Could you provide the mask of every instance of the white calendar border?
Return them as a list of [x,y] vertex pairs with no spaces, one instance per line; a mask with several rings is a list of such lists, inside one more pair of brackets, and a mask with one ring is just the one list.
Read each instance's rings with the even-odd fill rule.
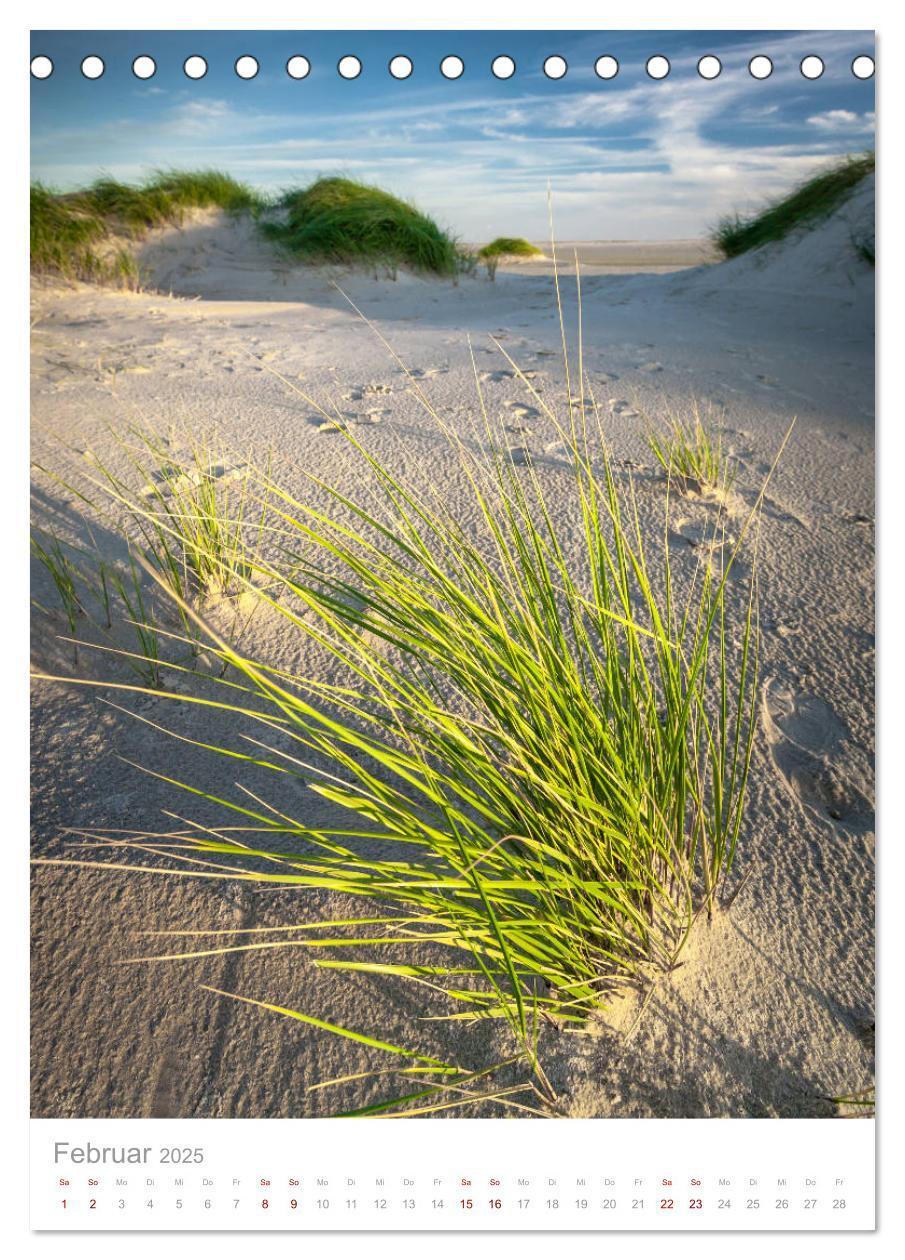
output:
[[[27,18],[36,29],[277,29],[281,27],[317,29],[552,29],[551,16],[560,29],[862,29],[879,26],[878,114],[881,119],[905,116],[902,19],[889,5],[857,6],[837,0],[795,5],[763,0],[750,12],[720,4],[634,3],[625,22],[597,3],[562,3],[552,12],[548,3],[462,0],[450,7],[451,20],[425,20],[423,1],[400,0],[385,11],[363,0],[349,0],[326,21],[310,16],[301,4],[270,0],[264,21],[249,20],[247,0],[197,0],[190,8],[173,0],[157,0],[150,20],[132,20],[119,3],[92,1],[83,5],[44,0],[29,7]],[[162,1243],[172,1255],[196,1254],[199,1242],[183,1235],[119,1234],[28,1235],[26,1226],[28,1057],[23,1032],[28,1026],[28,975],[16,964],[26,956],[27,802],[27,752],[17,724],[28,720],[24,665],[5,694],[12,735],[4,762],[7,850],[21,866],[3,882],[6,973],[6,1037],[0,1040],[0,1058],[9,1117],[0,1146],[0,1182],[5,1210],[4,1237],[30,1255],[57,1255],[62,1245],[73,1258],[121,1255],[159,1257]],[[905,746],[898,714],[905,709],[905,663],[891,652],[900,596],[893,567],[905,548],[901,517],[895,519],[905,452],[900,399],[880,376],[878,433],[879,471],[880,677],[886,699],[879,707],[879,831],[895,839],[894,792]],[[27,469],[27,432],[14,422],[27,413],[27,214],[24,197],[0,204],[1,239],[9,252],[4,274],[21,299],[2,308],[6,398],[5,468]],[[880,1076],[880,1232],[872,1236],[840,1234],[797,1235],[792,1246],[806,1255],[851,1255],[853,1247],[881,1245],[884,1253],[902,1233],[899,1190],[893,1180],[892,1134],[903,1131],[901,1074],[893,1068]],[[896,968],[896,917],[891,892],[905,883],[905,860],[900,843],[882,851],[878,881],[881,1000],[879,1062],[900,1060],[905,1028]],[[891,276],[904,276],[905,240],[882,227],[900,220],[905,181],[881,135],[879,218],[883,253],[878,347],[892,359],[898,354],[896,330],[902,318]],[[7,131],[7,152],[19,186],[27,173],[28,32],[18,11],[0,48],[0,80]],[[733,1256],[762,1255],[765,1241],[759,1234],[671,1235],[668,1241],[632,1233],[633,1256],[653,1255],[667,1245],[677,1258],[732,1248]],[[12,607],[27,608],[27,510],[7,484],[0,498],[0,529],[15,541],[7,592]],[[460,1234],[368,1235],[369,1258],[422,1255],[462,1257]],[[277,1254],[338,1255],[349,1248],[349,1235],[317,1235],[316,1246],[293,1235],[272,1235],[267,1244]],[[18,665],[27,659],[28,629],[24,615],[12,627],[2,626],[2,643]],[[599,1255],[620,1243],[598,1235],[571,1234],[567,1241],[570,1256]],[[248,1256],[248,1235],[217,1233],[218,1257]],[[550,1256],[551,1235],[517,1236],[520,1257]],[[499,1255],[501,1239],[472,1235],[467,1239],[470,1256]],[[413,1144],[420,1142],[421,1127],[411,1130]]]
[[298,30],[446,29],[451,30],[495,29],[530,30],[702,30],[865,30],[881,26],[892,34],[894,22],[885,20],[887,13],[883,0],[869,7],[840,0],[807,0],[792,4],[776,0],[759,0],[746,17],[743,9],[712,0],[688,4],[675,0],[631,3],[626,21],[596,0],[565,0],[553,10],[546,0],[453,0],[446,16],[439,5],[427,10],[422,0],[397,0],[392,6],[376,7],[368,0],[345,0],[324,16],[306,12],[304,6],[291,0],[270,0],[262,18],[251,17],[249,0],[198,0],[190,7],[178,0],[158,0],[151,11],[134,17],[114,0],[88,0],[76,6],[66,0],[38,0],[28,8],[31,29],[199,30],[210,29],[274,30],[283,27]]

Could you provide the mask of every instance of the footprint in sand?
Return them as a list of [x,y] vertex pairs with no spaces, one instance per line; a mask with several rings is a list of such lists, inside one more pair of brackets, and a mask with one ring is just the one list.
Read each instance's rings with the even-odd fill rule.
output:
[[712,550],[720,549],[730,541],[721,535],[719,530],[715,531],[712,523],[698,522],[691,519],[683,518],[677,521],[671,532],[676,539],[685,543],[694,548],[705,547]]
[[515,416],[520,418],[537,417],[540,413],[538,408],[521,402],[517,400],[505,400],[502,405],[510,411]]
[[728,581],[743,583],[750,579],[751,569],[749,563],[737,554],[735,540],[718,525],[711,523],[696,521],[690,518],[681,518],[670,530],[671,541],[688,546],[701,553],[702,559],[716,580],[721,580],[728,570]]
[[637,365],[636,370],[647,373],[655,373],[663,370],[662,364],[652,360]]
[[869,831],[873,828],[874,815],[871,803],[842,773],[838,765],[838,758],[844,742],[851,735],[846,725],[828,702],[817,696],[798,691],[789,680],[774,677],[766,679],[763,690],[762,719],[774,763],[788,790],[807,808],[839,829],[854,833]]
[[409,370],[408,375],[414,379],[425,379],[448,373],[448,367],[434,367],[425,369],[419,368],[414,368]]
[[528,426],[517,424],[508,424],[504,426],[506,432],[517,435],[529,436],[533,434],[533,430]]
[[[141,488],[139,494],[143,497],[166,497],[199,487],[205,482],[209,483],[221,481],[228,482],[241,479],[249,474],[249,466],[244,464],[211,464],[205,469],[192,469],[186,472],[176,465],[165,466],[152,476],[152,481]],[[182,445],[167,442],[166,445]]]
[[515,376],[514,372],[508,369],[496,369],[494,370],[486,371],[479,373],[479,380],[486,382],[490,382],[499,383],[511,379]]
[[859,512],[844,512],[842,515],[843,519],[849,523],[864,526],[869,526],[873,525],[873,518],[867,514]]
[[626,400],[610,399],[608,403],[611,412],[615,415],[621,416],[627,419],[636,418],[639,414],[635,408]]
[[309,422],[320,432],[346,432],[351,425],[368,426],[379,424],[384,416],[389,414],[389,409],[375,409],[367,412],[357,413],[346,413],[335,419],[327,419],[317,415],[310,417]]
[[345,400],[358,402],[363,400],[366,396],[388,394],[392,392],[392,386],[381,383],[372,383],[353,387],[348,391],[340,395]]

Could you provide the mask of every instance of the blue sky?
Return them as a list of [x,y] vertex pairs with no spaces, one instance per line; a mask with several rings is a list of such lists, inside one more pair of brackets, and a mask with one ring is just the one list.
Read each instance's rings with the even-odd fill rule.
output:
[[[156,167],[217,167],[268,191],[297,186],[324,174],[346,173],[410,198],[465,240],[483,240],[500,233],[544,238],[547,234],[546,188],[552,186],[559,239],[659,239],[702,235],[722,213],[750,208],[783,191],[834,156],[873,146],[874,84],[850,73],[853,56],[874,53],[873,32],[615,31],[290,32],[208,31],[33,31],[31,52],[52,57],[55,68],[50,79],[31,81],[32,177],[65,190],[105,174],[136,181]],[[655,52],[669,57],[673,69],[666,79],[652,82],[644,71],[645,60]],[[719,56],[724,68],[717,81],[705,81],[696,74],[697,59],[706,52]],[[494,80],[488,66],[498,53],[514,57],[518,71],[509,81]],[[754,81],[746,69],[754,54],[770,55],[776,68],[769,80]],[[618,57],[621,72],[610,82],[596,78],[593,62],[602,53]],[[569,73],[557,82],[544,77],[543,59],[554,52],[567,58]],[[103,57],[107,70],[98,81],[82,78],[79,62],[89,52]],[[187,79],[181,66],[190,53],[205,56],[210,70],[200,82]],[[306,80],[292,81],[283,67],[293,53],[305,55],[313,67]],[[402,82],[389,76],[386,63],[397,53],[411,57],[415,72]],[[437,70],[442,56],[455,53],[465,61],[465,75],[446,81]],[[138,53],[153,56],[159,68],[152,80],[138,81],[130,67]],[[826,73],[814,82],[802,77],[798,62],[808,53],[823,57]],[[341,80],[335,64],[346,53],[360,57],[364,69],[356,80]],[[258,58],[261,72],[247,82],[234,74],[234,61],[246,53]]]

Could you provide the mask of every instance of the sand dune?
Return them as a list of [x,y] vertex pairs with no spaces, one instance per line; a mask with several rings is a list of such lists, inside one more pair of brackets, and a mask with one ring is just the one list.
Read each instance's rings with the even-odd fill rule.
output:
[[[739,867],[751,875],[729,914],[697,931],[683,967],[661,982],[636,1029],[633,999],[616,1006],[585,1039],[545,1045],[551,1075],[575,1115],[833,1115],[829,1098],[870,1083],[873,1051],[873,272],[849,248],[853,224],[872,214],[872,182],[816,231],[726,264],[698,265],[671,275],[608,273],[702,262],[702,246],[582,243],[585,361],[617,457],[635,467],[642,518],[652,522],[664,495],[644,440],[644,425],[699,403],[720,420],[738,470],[738,493],[750,503],[793,415],[798,424],[767,498],[761,544],[763,642],[760,723]],[[556,436],[487,334],[496,337],[548,398],[563,401],[564,381],[549,263],[501,267],[494,284],[481,276],[453,283],[297,266],[275,256],[245,221],[198,214],[181,229],[153,233],[140,252],[150,289],[139,294],[41,287],[33,295],[33,457],[79,488],[88,468],[82,452],[111,448],[107,431],[142,421],[171,436],[215,428],[228,448],[274,453],[274,475],[293,485],[301,465],[341,484],[357,474],[347,443],[262,367],[268,365],[337,407],[358,436],[416,484],[443,483],[452,502],[463,489],[402,374],[338,287],[375,321],[451,423],[468,431],[476,408],[473,356],[490,408],[533,455],[554,499],[558,482]],[[34,876],[33,1110],[36,1115],[287,1116],[331,1111],[337,1099],[305,1094],[305,1083],[374,1065],[369,1051],[198,990],[198,982],[318,1013],[327,1019],[478,1063],[494,1051],[499,1032],[413,1023],[426,999],[400,981],[338,978],[295,952],[133,968],[116,965],[136,952],[136,929],[294,922],[304,915],[289,895],[39,867]],[[59,855],[69,827],[160,828],[163,808],[203,818],[205,810],[119,758],[229,791],[235,771],[107,706],[92,691],[43,682],[34,685],[34,852]],[[84,506],[75,494],[38,474],[35,511],[73,542],[85,537]],[[73,670],[58,619],[36,612],[33,654],[38,668]],[[673,524],[677,542],[694,558],[712,510],[704,499],[688,498]],[[132,706],[142,717],[198,735],[198,718],[160,699],[141,697]],[[246,630],[255,649],[282,660],[281,625],[261,615]],[[373,1098],[373,1084],[351,1085],[342,1101],[348,1107]],[[571,332],[577,316],[574,288],[564,284],[565,318]],[[53,604],[44,574],[36,573],[35,598]],[[346,907],[321,896],[316,912],[338,916]]]

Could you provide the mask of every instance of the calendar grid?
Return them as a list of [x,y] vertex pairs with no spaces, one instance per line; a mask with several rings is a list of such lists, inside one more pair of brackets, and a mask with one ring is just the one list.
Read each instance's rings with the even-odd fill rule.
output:
[[[345,1123],[325,1121],[37,1121],[32,1122],[32,1226],[39,1230],[171,1229],[298,1230],[450,1229],[463,1230],[706,1230],[873,1229],[874,1122],[792,1121],[575,1121],[540,1125],[531,1121],[421,1121],[416,1146],[407,1127],[388,1121]],[[435,1152],[426,1160],[415,1150]]]

